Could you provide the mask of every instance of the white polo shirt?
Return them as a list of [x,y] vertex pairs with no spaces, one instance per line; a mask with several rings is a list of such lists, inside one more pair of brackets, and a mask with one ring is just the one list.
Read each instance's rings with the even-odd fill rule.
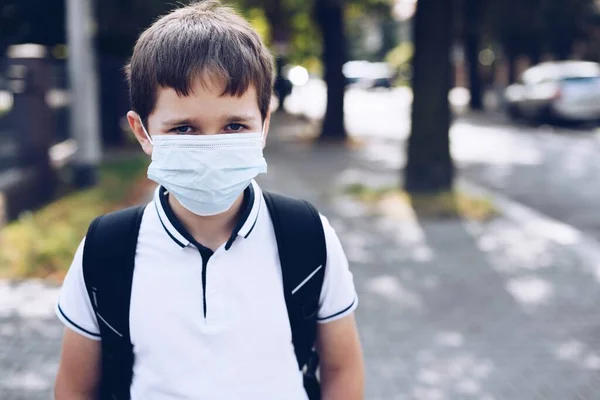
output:
[[[282,278],[275,236],[270,216],[259,187],[254,181],[246,191],[241,219],[228,242],[213,253],[196,242],[176,218],[167,201],[168,194],[164,188],[157,188],[153,201],[145,209],[138,239],[130,309],[130,329],[135,358],[131,391],[132,400],[210,399],[305,400],[302,377],[297,365],[282,287]],[[358,302],[347,260],[339,240],[326,218],[322,217],[326,239],[328,257],[318,316],[319,323],[326,323],[343,317],[353,312]],[[86,291],[82,270],[83,241],[67,274],[56,309],[58,316],[67,327],[88,338],[100,340],[98,323]]]

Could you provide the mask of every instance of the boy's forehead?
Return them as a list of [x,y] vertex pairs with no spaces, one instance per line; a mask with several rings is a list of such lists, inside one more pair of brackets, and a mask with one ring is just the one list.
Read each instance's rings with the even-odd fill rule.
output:
[[250,117],[260,117],[260,111],[258,103],[256,88],[252,85],[243,93],[239,96],[224,95],[225,83],[217,79],[194,79],[191,90],[184,96],[172,88],[164,87],[158,87],[156,106],[153,113],[161,119],[183,116],[190,117],[211,117],[215,118],[225,115],[244,115]]

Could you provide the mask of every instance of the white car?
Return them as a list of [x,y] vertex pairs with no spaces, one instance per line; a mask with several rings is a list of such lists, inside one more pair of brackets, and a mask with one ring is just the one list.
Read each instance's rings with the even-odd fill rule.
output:
[[362,87],[367,89],[378,88],[385,88],[389,89],[392,88],[394,75],[392,70],[386,62],[372,62],[361,60],[347,61],[343,66],[343,72],[348,86]]
[[507,113],[513,118],[522,118],[533,121],[542,122],[557,120],[579,122],[600,121],[600,64],[592,62],[578,61],[561,61],[559,62],[546,62],[532,67],[524,72],[520,83],[509,86],[505,91],[504,96]]

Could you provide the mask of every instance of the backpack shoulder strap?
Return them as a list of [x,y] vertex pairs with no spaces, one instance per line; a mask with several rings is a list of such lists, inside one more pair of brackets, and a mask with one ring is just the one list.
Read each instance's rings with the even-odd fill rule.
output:
[[83,274],[86,288],[98,321],[102,343],[102,373],[101,398],[128,399],[132,376],[133,354],[130,335],[129,322],[130,299],[138,235],[145,206],[137,206],[98,217],[90,224],[85,240],[83,258]]
[[320,216],[317,210],[308,202],[265,191],[264,196],[273,223],[278,249],[282,272],[285,300],[292,332],[292,338],[299,367],[303,369],[307,364],[312,354],[316,338],[317,319],[321,290],[325,274],[327,255],[325,236]]

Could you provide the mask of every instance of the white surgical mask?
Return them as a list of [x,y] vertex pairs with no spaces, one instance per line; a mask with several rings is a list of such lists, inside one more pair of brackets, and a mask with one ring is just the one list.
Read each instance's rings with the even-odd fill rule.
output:
[[205,216],[217,215],[230,209],[234,203],[257,175],[267,172],[267,165],[263,155],[264,139],[264,125],[262,132],[207,135],[157,135],[150,137],[142,122],[143,129],[153,146],[152,161],[148,169],[148,178],[167,189],[183,207],[198,215]]

